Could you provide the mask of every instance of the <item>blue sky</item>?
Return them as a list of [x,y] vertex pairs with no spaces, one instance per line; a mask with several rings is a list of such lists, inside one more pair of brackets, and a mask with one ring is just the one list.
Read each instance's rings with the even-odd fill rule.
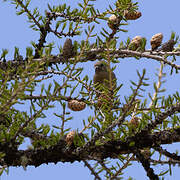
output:
[[[119,33],[120,40],[125,40],[129,37],[133,38],[138,35],[142,36],[147,38],[147,44],[146,48],[149,49],[150,45],[149,41],[154,34],[162,32],[164,36],[163,42],[169,39],[172,31],[173,31],[180,35],[179,13],[180,1],[178,0],[169,1],[159,0],[139,1],[139,9],[142,13],[142,17],[135,21],[130,21],[126,29],[128,29],[128,33]],[[13,57],[14,46],[19,47],[22,54],[25,54],[25,48],[30,45],[31,40],[37,42],[39,35],[38,33],[31,30],[25,16],[16,16],[14,6],[7,2],[0,1],[0,21],[1,25],[0,32],[0,49],[5,48],[9,49],[9,59]],[[43,165],[37,168],[31,167],[27,167],[27,171],[24,171],[22,167],[15,168],[15,167],[9,169],[9,175],[4,174],[0,179],[5,180],[25,180],[39,179],[48,180],[52,178],[55,180],[63,179],[70,180],[70,179],[89,180],[94,179],[87,168],[81,163],[76,162],[72,164],[68,163],[63,163]],[[142,59],[138,61],[133,58],[126,59],[121,59],[115,71],[119,84],[123,83],[123,86],[121,90],[121,95],[122,97],[129,94],[129,80],[137,80],[136,70],[138,69],[141,72],[143,68],[147,68],[147,75],[150,79],[149,82],[156,82],[157,78],[154,74],[159,66],[158,62],[148,59]],[[180,74],[175,74],[170,77],[170,67],[165,67],[165,71],[167,74],[167,83],[165,87],[167,91],[163,94],[166,96],[179,90],[180,86],[177,82],[179,82]],[[66,3],[71,5],[73,7],[77,7],[76,3],[81,1],[73,0],[63,0],[59,1],[51,0],[32,0],[31,7],[38,7],[43,14],[47,7],[47,3],[54,4]],[[132,166],[124,171],[125,175],[124,176],[126,180],[130,175],[135,179],[143,180],[146,179],[146,173],[140,164],[136,163]],[[88,110],[75,114],[75,118],[71,123],[72,128],[82,128],[82,121],[78,120],[80,115],[82,120],[86,118],[84,117],[90,109],[87,108]],[[94,72],[93,67],[94,61],[78,65],[84,67],[83,75],[89,74],[91,80]],[[115,1],[107,0],[97,0],[96,7],[104,10],[108,4]],[[52,35],[48,36],[48,41],[50,42],[54,41],[56,46],[63,45],[64,37],[60,40]],[[177,179],[178,175],[178,167],[174,167],[172,176],[167,175],[165,179]],[[173,152],[180,147],[179,142],[175,145],[170,147]],[[163,166],[158,166],[154,169],[157,173],[160,170],[165,170]],[[80,40],[86,38],[82,36],[79,38],[73,38],[73,40]],[[109,31],[109,29],[106,25],[106,23],[102,23],[102,25]],[[176,62],[180,61],[179,56]],[[53,52],[57,54],[57,49]],[[152,86],[148,90],[150,93]],[[56,107],[53,111],[58,111]]]

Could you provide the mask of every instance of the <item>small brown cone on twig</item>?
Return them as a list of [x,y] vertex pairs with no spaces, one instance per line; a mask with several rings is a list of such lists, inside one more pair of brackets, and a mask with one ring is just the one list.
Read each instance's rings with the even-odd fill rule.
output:
[[134,51],[139,47],[141,46],[142,41],[142,37],[141,36],[138,36],[134,37],[130,43],[129,48],[130,50],[134,50]]
[[68,107],[73,111],[81,111],[85,109],[86,105],[83,101],[73,100],[69,100],[68,103]]
[[117,30],[120,24],[121,18],[116,16],[116,14],[115,16],[114,14],[110,16],[108,20],[108,24],[109,28],[111,28],[113,30]]
[[162,44],[161,48],[159,49],[158,50],[166,52],[170,52],[173,51],[175,43],[177,43],[172,39],[166,42],[167,43]]
[[141,15],[142,15],[140,11],[133,11],[125,10],[124,12],[124,16],[126,19],[127,20],[135,20],[141,17]]
[[152,50],[156,50],[161,44],[162,43],[163,35],[162,33],[158,33],[158,34],[153,35],[150,41]]
[[74,136],[75,138],[76,132],[74,131],[70,131],[67,135],[65,140],[67,144],[68,146],[69,144],[69,146],[73,144]]
[[63,48],[62,53],[64,58],[70,58],[73,54],[73,47],[72,40],[68,38],[67,38],[63,46]]

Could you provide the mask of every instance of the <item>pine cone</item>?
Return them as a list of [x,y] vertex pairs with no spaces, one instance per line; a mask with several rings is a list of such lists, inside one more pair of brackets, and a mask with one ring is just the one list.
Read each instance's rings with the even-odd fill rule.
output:
[[153,35],[150,41],[152,49],[152,50],[156,50],[161,44],[162,43],[163,35],[162,33],[158,33],[158,34]]
[[135,37],[134,37],[130,43],[129,48],[130,50],[134,50],[134,51],[139,47],[141,46],[142,38],[141,36],[137,36]]
[[76,100],[71,100],[69,101],[68,102],[68,107],[73,111],[81,111],[85,109],[86,105],[84,102]]
[[62,53],[64,58],[70,58],[73,54],[73,49],[72,40],[68,38],[67,38],[63,46],[63,52]]
[[124,12],[124,16],[126,19],[127,20],[135,20],[141,17],[141,15],[142,15],[140,11],[131,11],[125,10]]
[[119,29],[118,28],[120,24],[120,22],[122,18],[118,17],[117,16],[113,14],[113,15],[110,16],[108,20],[108,24],[109,28],[110,28],[113,30]]
[[169,52],[173,51],[175,43],[176,42],[172,39],[166,42],[167,43],[162,44],[161,48],[158,50],[162,51]]
[[67,135],[65,140],[66,142],[69,146],[72,145],[76,132],[74,131],[70,131]]

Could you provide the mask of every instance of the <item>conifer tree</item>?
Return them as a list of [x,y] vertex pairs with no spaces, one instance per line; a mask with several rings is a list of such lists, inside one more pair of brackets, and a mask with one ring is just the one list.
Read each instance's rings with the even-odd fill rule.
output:
[[[176,151],[170,151],[163,146],[180,141],[179,115],[180,109],[180,97],[178,92],[172,94],[164,88],[166,84],[164,67],[166,66],[170,75],[178,76],[180,67],[176,60],[180,54],[180,48],[178,44],[179,37],[173,32],[167,42],[163,42],[163,32],[158,32],[149,39],[138,34],[134,37],[129,37],[124,41],[120,39],[130,26],[130,22],[141,21],[142,14],[139,9],[137,2],[130,0],[118,0],[109,4],[104,10],[98,9],[95,0],[87,0],[79,1],[76,8],[63,4],[52,5],[48,4],[44,13],[40,12],[38,8],[32,9],[30,0],[4,0],[12,3],[10,4],[16,8],[17,15],[25,15],[30,28],[38,34],[40,38],[28,45],[23,56],[21,49],[15,47],[13,56],[8,49],[1,49],[0,74],[0,157],[1,174],[10,167],[22,166],[25,170],[28,166],[38,167],[45,163],[72,162],[83,162],[95,179],[121,179],[126,168],[137,162],[141,164],[148,178],[154,180],[158,179],[166,173],[170,173],[172,166],[180,164],[180,157]],[[156,62],[159,67],[157,74],[147,75],[147,68],[142,71],[137,70],[136,81],[129,79],[130,84],[126,93],[123,89],[122,78],[120,68],[120,63],[129,57],[138,62],[142,59],[149,59]],[[102,74],[101,80],[93,81],[94,71],[94,65],[97,61],[101,61],[102,69],[106,68],[106,78]],[[168,165],[169,169],[162,172],[155,171],[156,165]],[[25,143],[27,138],[31,141],[25,150],[18,148]],[[48,39],[49,34],[58,40],[59,46]],[[153,77],[158,81],[153,83],[149,80]],[[147,48],[147,43],[151,44],[151,49]],[[76,126],[73,121],[82,125]],[[163,96],[165,91],[167,96]]]

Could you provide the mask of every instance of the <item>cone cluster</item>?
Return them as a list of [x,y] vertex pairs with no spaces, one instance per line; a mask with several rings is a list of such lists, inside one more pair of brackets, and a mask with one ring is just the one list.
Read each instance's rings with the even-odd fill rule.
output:
[[[113,15],[110,16],[108,20],[108,24],[109,28],[111,28],[113,30],[117,30],[120,24],[120,22],[122,19],[122,17],[121,16],[117,17],[117,16],[113,14]],[[124,14],[125,19],[128,20],[135,20],[141,17],[141,15],[142,15],[140,11],[133,11],[125,10],[123,16]]]
[[[162,33],[156,33],[158,34],[153,35],[150,41],[152,51],[159,49],[157,50],[160,51],[169,52],[173,51],[174,47],[174,46],[176,43],[177,42],[173,39],[168,40],[168,41],[163,44],[162,45],[163,35]],[[141,36],[135,36],[130,43],[128,49],[135,51],[139,47],[142,45],[143,39]],[[161,48],[158,47],[162,46],[161,47]]]

